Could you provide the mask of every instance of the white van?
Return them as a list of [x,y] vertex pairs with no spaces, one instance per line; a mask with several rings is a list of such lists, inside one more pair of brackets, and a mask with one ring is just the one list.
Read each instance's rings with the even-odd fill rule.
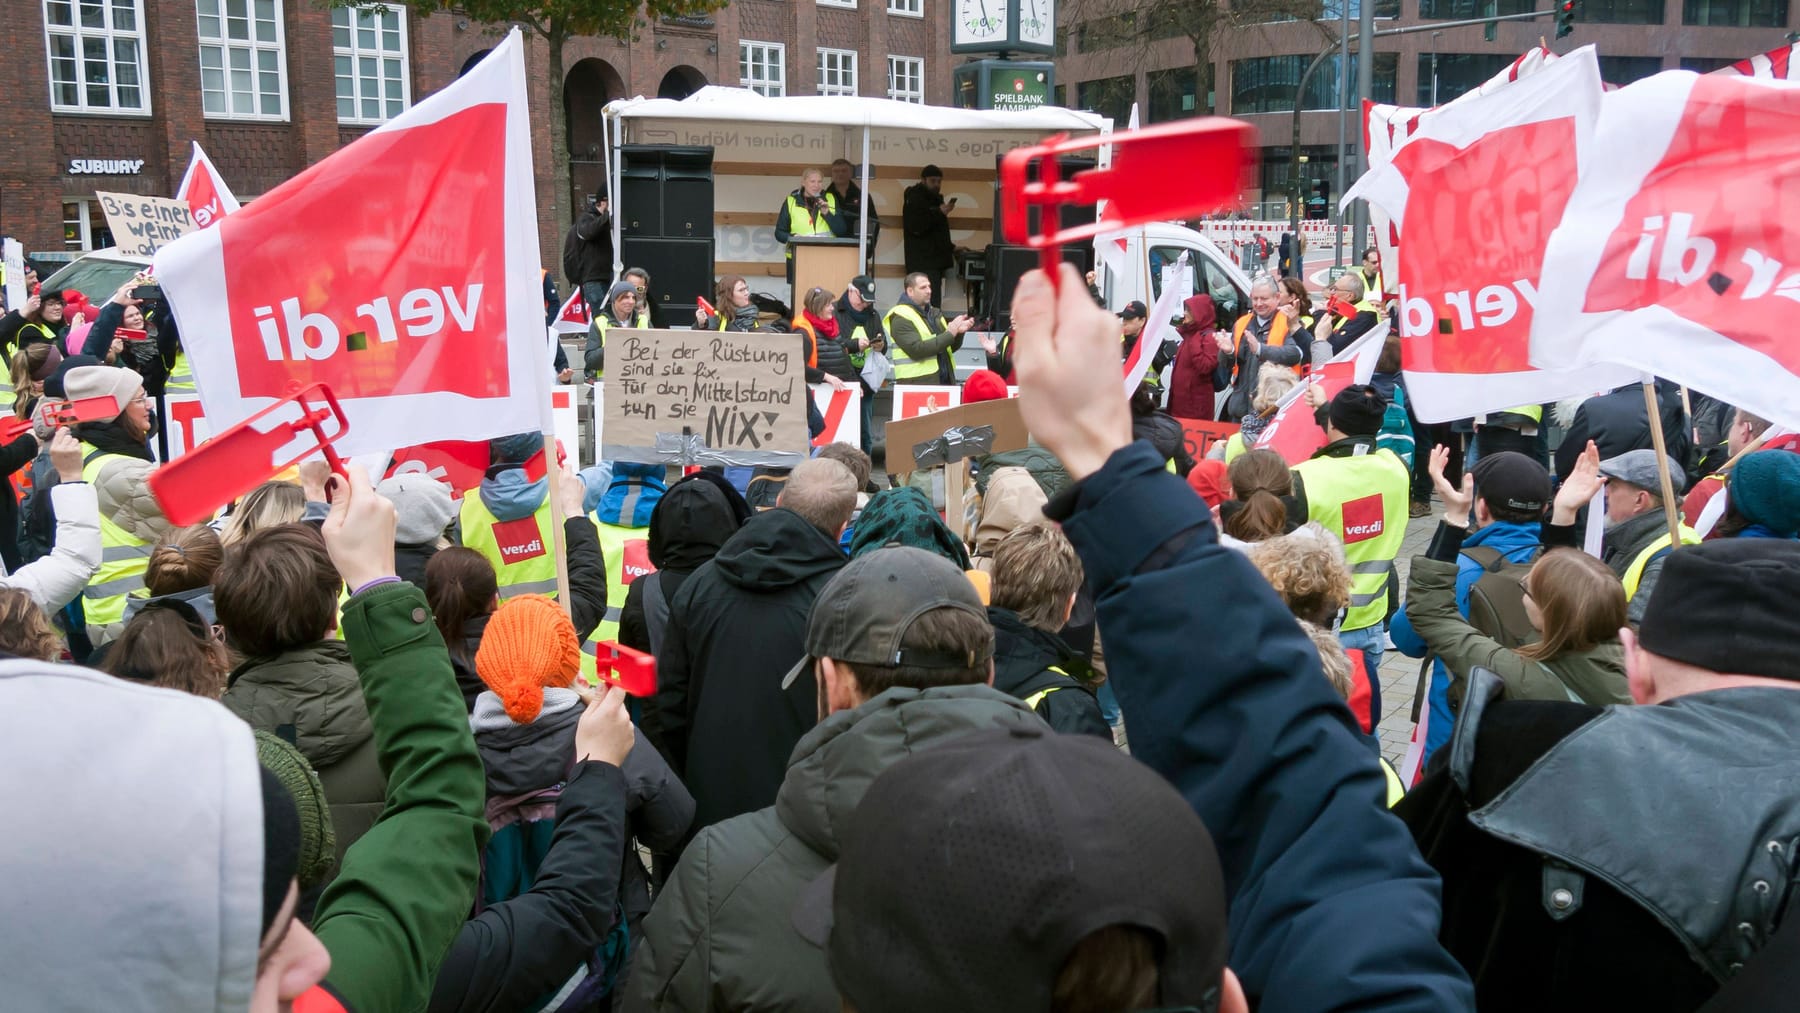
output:
[[1177,224],[1153,223],[1128,231],[1125,267],[1115,274],[1102,264],[1096,267],[1097,281],[1107,307],[1116,313],[1132,300],[1141,300],[1149,307],[1162,295],[1162,267],[1174,264],[1184,252],[1193,268],[1194,291],[1182,293],[1182,298],[1202,293],[1213,297],[1220,328],[1226,328],[1249,308],[1250,279],[1217,245],[1196,231]]

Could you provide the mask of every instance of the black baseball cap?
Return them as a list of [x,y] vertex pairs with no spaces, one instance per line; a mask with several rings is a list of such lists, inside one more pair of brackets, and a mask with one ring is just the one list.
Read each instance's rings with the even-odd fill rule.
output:
[[864,299],[872,302],[875,297],[875,282],[868,275],[858,275],[851,280],[851,287],[857,290]]
[[915,619],[939,608],[959,608],[987,621],[987,613],[973,584],[963,572],[939,554],[912,547],[891,546],[854,558],[823,587],[810,612],[805,641],[806,655],[785,676],[781,685],[785,690],[820,658],[827,657],[853,665],[892,666],[904,665],[940,669],[974,668],[992,657],[992,641],[980,656],[954,656],[938,653],[902,650],[902,640]]
[[824,949],[842,997],[862,1013],[926,1010],[1039,1011],[1051,1008],[1054,982],[1076,944],[1099,929],[1120,925],[1142,928],[1160,940],[1159,1006],[1216,1009],[1228,953],[1227,900],[1212,838],[1186,801],[1162,777],[1097,737],[1024,728],[976,732],[918,752],[888,768],[872,782],[841,835],[838,863],[803,889],[792,918],[798,934]]
[[1141,301],[1134,300],[1130,302],[1117,314],[1120,318],[1128,320],[1135,319],[1143,319],[1147,317],[1147,306]]
[[1553,494],[1549,474],[1545,467],[1522,453],[1506,451],[1482,456],[1471,470],[1478,496],[1487,501],[1490,508],[1499,507],[1529,513],[1541,513],[1549,504]]

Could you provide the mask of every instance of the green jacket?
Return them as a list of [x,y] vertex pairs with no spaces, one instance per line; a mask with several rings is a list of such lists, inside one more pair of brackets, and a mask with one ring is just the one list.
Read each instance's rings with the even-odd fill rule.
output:
[[330,810],[336,838],[336,856],[340,864],[348,848],[373,826],[382,809],[386,788],[368,710],[349,648],[340,641],[322,641],[270,657],[249,659],[232,672],[222,702],[255,729],[265,731],[293,744],[318,773]]
[[389,583],[353,597],[343,608],[342,629],[361,682],[389,792],[380,819],[347,854],[338,875],[322,896],[312,927],[332,958],[325,985],[357,1013],[424,1010],[441,961],[473,907],[482,852],[490,833],[485,817],[485,779],[444,642],[435,627],[423,592],[411,585]]
[[842,1007],[822,951],[801,939],[789,920],[800,891],[837,859],[840,835],[871,781],[888,767],[919,749],[980,729],[1045,726],[1022,702],[987,686],[949,686],[924,690],[897,688],[820,723],[797,744],[775,805],[705,828],[688,847],[646,919],[627,987],[625,1011],[811,1011],[835,1013]]
[[1444,663],[1452,678],[1448,696],[1453,708],[1459,707],[1472,670],[1481,666],[1494,672],[1506,686],[1505,699],[1566,701],[1572,699],[1595,706],[1632,703],[1624,671],[1622,646],[1614,639],[1586,651],[1566,654],[1544,663],[1528,659],[1479,632],[1459,613],[1454,595],[1458,565],[1419,555],[1412,560],[1405,613],[1419,636]]

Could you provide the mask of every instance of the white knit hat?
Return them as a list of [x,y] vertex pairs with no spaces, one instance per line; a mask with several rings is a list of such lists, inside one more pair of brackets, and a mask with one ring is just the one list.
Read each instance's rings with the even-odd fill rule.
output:
[[143,380],[137,372],[124,368],[96,365],[78,367],[69,371],[64,378],[64,388],[67,399],[72,401],[110,395],[115,401],[118,414],[123,414],[127,406],[143,388]]

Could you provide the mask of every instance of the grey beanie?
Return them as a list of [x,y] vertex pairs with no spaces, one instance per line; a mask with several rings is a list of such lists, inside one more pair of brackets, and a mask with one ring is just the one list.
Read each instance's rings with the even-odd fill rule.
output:
[[396,543],[406,545],[435,544],[456,513],[449,487],[428,475],[416,472],[394,476],[381,482],[376,491],[395,505],[397,514]]

